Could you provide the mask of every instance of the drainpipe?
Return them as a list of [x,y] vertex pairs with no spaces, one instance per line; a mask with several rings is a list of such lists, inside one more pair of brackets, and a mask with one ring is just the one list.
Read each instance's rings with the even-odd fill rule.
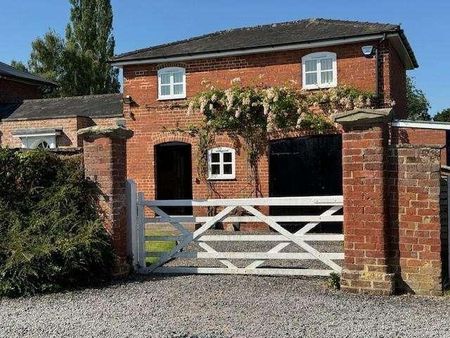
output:
[[380,48],[382,44],[386,39],[386,33],[384,33],[383,38],[381,38],[377,45],[375,49],[375,53],[376,71],[375,77],[376,85],[375,99],[376,107],[380,107],[381,92],[380,75],[381,68],[380,55]]

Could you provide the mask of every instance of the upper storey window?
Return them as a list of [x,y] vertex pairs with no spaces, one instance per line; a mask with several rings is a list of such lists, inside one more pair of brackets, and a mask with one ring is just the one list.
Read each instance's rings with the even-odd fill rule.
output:
[[320,52],[306,55],[302,59],[302,65],[303,89],[313,89],[328,88],[337,86],[337,71],[336,54],[329,52]]
[[186,77],[184,68],[176,67],[172,67],[170,68],[163,68],[158,71],[158,99],[162,100],[167,99],[179,99],[186,98]]

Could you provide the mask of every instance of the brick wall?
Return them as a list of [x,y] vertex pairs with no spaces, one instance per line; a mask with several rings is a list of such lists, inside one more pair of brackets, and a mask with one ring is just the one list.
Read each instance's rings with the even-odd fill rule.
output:
[[27,84],[22,82],[9,80],[2,78],[0,80],[0,103],[11,103],[20,102],[26,99],[37,99],[42,97],[42,92],[39,86],[35,85]]
[[389,150],[389,189],[390,223],[391,265],[397,274],[398,283],[397,288],[403,291],[434,295],[442,293],[441,232],[441,209],[440,202],[441,194],[440,149],[436,147],[413,145],[392,145]]
[[406,86],[406,69],[397,52],[392,46],[388,46],[388,53],[385,57],[388,61],[389,66],[388,69],[387,74],[389,74],[389,90],[386,91],[385,99],[395,101],[396,119],[406,119],[408,115],[407,109]]
[[440,207],[441,233],[441,243],[442,251],[441,249],[442,271],[443,281],[448,281],[450,278],[449,256],[448,243],[449,235],[448,231],[449,225],[449,217],[448,213],[449,211],[448,196],[449,198],[448,179],[449,181],[448,173],[441,175]]
[[376,41],[363,43],[315,49],[279,52],[189,61],[184,63],[166,64],[132,65],[124,67],[124,95],[131,95],[139,106],[153,104],[158,105],[157,96],[157,69],[167,66],[181,66],[186,68],[187,84],[187,96],[190,97],[204,89],[204,81],[216,86],[229,87],[231,79],[240,78],[243,84],[248,85],[253,84],[276,85],[294,84],[301,88],[301,58],[310,53],[324,51],[334,52],[337,54],[338,80],[339,85],[350,85],[368,91],[375,92],[375,60],[363,56],[361,50],[363,45],[377,42]]
[[[389,130],[388,122],[391,117],[385,110],[384,117],[380,118],[383,110],[370,112],[368,111],[339,114],[335,120],[344,126],[343,146],[344,243],[345,258],[341,281],[343,290],[354,292],[365,292],[379,294],[391,294],[395,292],[409,292],[417,294],[434,295],[442,294],[442,260],[444,249],[443,241],[446,235],[443,225],[447,217],[443,202],[446,193],[441,177],[441,144],[434,145],[410,144],[413,136],[424,135],[425,131],[403,128],[403,130]],[[417,137],[417,142],[434,141]],[[403,134],[412,138],[400,138]]]
[[362,292],[382,294],[389,294],[393,292],[394,285],[392,272],[387,262],[387,253],[389,240],[386,235],[388,215],[387,206],[386,176],[388,131],[387,126],[382,124],[366,128],[347,129],[343,135],[343,185],[344,207],[344,249],[345,253],[344,270],[342,274],[342,289],[352,292]]
[[[243,85],[261,84],[266,85],[278,85],[293,84],[301,89],[301,58],[308,53],[320,51],[328,51],[337,53],[338,83],[342,85],[349,85],[368,91],[375,92],[375,60],[363,56],[361,50],[362,44],[354,44],[317,49],[289,51],[212,59],[196,60],[180,63],[124,66],[124,96],[130,95],[135,103],[125,106],[125,115],[127,119],[127,126],[135,132],[135,136],[129,142],[129,154],[140,154],[128,158],[128,176],[136,180],[139,190],[144,192],[147,198],[155,198],[155,179],[154,146],[161,142],[179,141],[191,143],[193,152],[197,151],[196,139],[161,131],[165,129],[185,128],[200,121],[201,115],[187,116],[187,100],[157,101],[157,70],[166,66],[180,66],[186,68],[187,94],[188,99],[205,89],[205,82],[222,88],[229,87],[232,80],[239,77]],[[219,196],[231,196],[235,197],[248,195],[248,178],[249,174],[244,151],[238,149],[236,181],[216,182],[214,192]],[[206,197],[208,194],[205,182],[200,182],[197,176],[196,155],[193,154],[192,172],[194,197]],[[260,191],[263,196],[268,196],[268,165],[267,158],[263,158],[260,163],[261,181]],[[221,136],[217,141],[218,145],[229,145],[233,141]],[[388,80],[393,67],[389,64],[382,70]],[[363,44],[376,44],[377,40]],[[396,71],[404,73],[404,68]],[[395,96],[388,92],[387,97]]]
[[101,193],[100,205],[103,212],[104,224],[106,229],[111,236],[112,242],[115,250],[117,262],[116,273],[127,273],[128,268],[126,264],[127,256],[127,220],[126,197],[126,181],[127,177],[126,170],[126,139],[112,136],[102,135],[97,135],[90,137],[92,135],[83,135],[84,143],[84,157],[85,175],[93,181],[98,183]]
[[431,129],[411,128],[392,128],[392,142],[395,144],[400,144],[423,145],[425,144],[439,147],[441,150],[441,164],[446,165],[447,163],[447,152],[446,150],[447,142],[446,138],[447,132],[446,130],[435,130]]

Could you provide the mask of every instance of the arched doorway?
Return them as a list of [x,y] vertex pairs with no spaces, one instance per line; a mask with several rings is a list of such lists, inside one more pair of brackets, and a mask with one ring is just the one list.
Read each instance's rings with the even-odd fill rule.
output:
[[[156,176],[156,199],[161,200],[192,199],[192,164],[191,145],[187,143],[177,142],[170,142],[161,144],[155,146]],[[166,207],[162,210],[171,215],[192,215],[192,207]]]

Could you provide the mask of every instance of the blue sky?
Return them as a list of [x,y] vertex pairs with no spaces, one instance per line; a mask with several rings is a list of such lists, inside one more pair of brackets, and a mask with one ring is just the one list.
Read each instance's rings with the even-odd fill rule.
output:
[[[119,53],[223,29],[315,17],[369,21],[402,24],[419,61],[420,68],[409,73],[416,78],[418,87],[424,90],[432,105],[432,113],[450,106],[450,0],[323,0],[319,1],[315,0],[112,0],[115,15],[114,29],[117,45],[115,52]],[[9,62],[13,59],[27,61],[30,53],[31,41],[51,28],[63,35],[69,14],[69,6],[67,0],[0,0],[1,15],[0,26],[0,61]]]

